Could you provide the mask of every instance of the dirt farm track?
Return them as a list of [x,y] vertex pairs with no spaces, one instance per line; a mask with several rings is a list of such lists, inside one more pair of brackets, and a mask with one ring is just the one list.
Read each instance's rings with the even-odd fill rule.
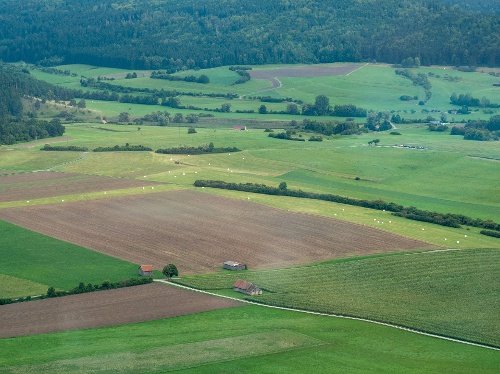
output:
[[81,294],[1,306],[0,318],[0,338],[4,338],[79,329],[92,328],[134,323],[197,313],[212,310],[245,305],[236,301],[220,298],[157,283],[146,285]]
[[299,265],[343,257],[430,248],[429,244],[368,227],[334,219],[285,211],[250,202],[227,198],[196,191],[173,191],[92,201],[81,201],[26,207],[0,209],[0,218],[38,232],[138,264],[150,263],[160,270],[167,262],[176,264],[181,275],[212,272],[221,267],[224,261],[230,260],[246,263],[250,269],[266,269]]

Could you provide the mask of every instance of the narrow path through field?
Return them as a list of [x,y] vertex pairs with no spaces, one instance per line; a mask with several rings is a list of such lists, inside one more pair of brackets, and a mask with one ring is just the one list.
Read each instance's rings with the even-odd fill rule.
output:
[[440,339],[464,344],[493,350],[500,351],[500,348],[490,346],[466,341],[449,337],[438,335],[417,330],[388,323],[368,319],[357,317],[348,316],[316,312],[298,309],[269,305],[250,301],[217,294],[206,291],[200,290],[168,281],[166,280],[156,279],[153,281],[164,283],[178,287],[202,293],[232,300],[240,301],[246,303],[259,306],[277,309],[297,312],[322,316],[341,318],[366,322],[372,323],[405,331],[417,334],[436,338]]
[[86,158],[87,154],[87,152],[83,152],[81,156],[78,158],[74,160],[67,162],[55,165],[45,170],[47,171],[51,171],[57,167],[74,163],[82,160]]
[[347,76],[358,70],[360,70],[362,68],[367,66],[368,65],[370,64],[368,63],[365,64],[354,70],[346,74],[346,76]]

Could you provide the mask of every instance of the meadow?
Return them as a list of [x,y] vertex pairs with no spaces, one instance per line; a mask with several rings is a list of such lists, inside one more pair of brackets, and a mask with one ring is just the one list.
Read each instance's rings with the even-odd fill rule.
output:
[[[353,373],[384,372],[431,373],[440,372],[469,373],[475,372],[496,373],[499,363],[499,352],[432,338],[369,323],[276,310],[255,306],[247,306],[129,325],[67,332],[0,340],[0,365],[4,373],[34,372],[45,373],[82,373],[91,367],[95,373],[121,372],[126,373],[163,373],[172,371],[184,373],[203,373],[216,372],[239,373],[300,373],[349,372]],[[236,321],[245,321],[236,325]]]
[[[38,295],[46,293],[49,287],[64,290],[75,288],[82,282],[86,284],[90,283],[99,285],[106,280],[113,282],[132,278],[137,276],[138,265],[100,254],[96,252],[28,230],[4,221],[0,221],[0,236],[2,240],[0,247],[0,253],[2,260],[0,264],[0,274],[2,274],[2,285],[0,289],[0,298],[7,298]],[[17,280],[17,287],[11,289],[10,285]]]
[[[65,65],[56,68],[63,70],[69,70],[77,76],[63,76],[46,73],[38,70],[31,70],[34,77],[69,88],[89,90],[79,85],[80,77],[91,78],[106,77],[115,79],[105,81],[114,85],[135,88],[143,88],[204,94],[237,94],[241,99],[229,100],[199,97],[180,96],[181,104],[213,109],[220,107],[221,103],[227,102],[231,103],[232,118],[280,119],[289,120],[293,119],[302,120],[303,116],[291,116],[271,114],[267,115],[258,114],[258,108],[263,104],[270,110],[280,111],[286,109],[286,103],[265,103],[252,99],[257,96],[268,96],[281,99],[290,98],[313,104],[317,95],[327,95],[331,105],[355,104],[360,107],[376,111],[392,111],[406,118],[425,119],[429,114],[439,119],[439,113],[459,108],[450,104],[451,93],[469,93],[478,98],[486,97],[493,103],[500,103],[499,91],[492,85],[499,80],[481,70],[471,73],[461,72],[448,67],[422,67],[412,71],[426,74],[431,84],[432,97],[423,107],[417,103],[425,97],[424,88],[415,85],[408,79],[395,74],[395,69],[387,65],[367,64],[347,75],[331,76],[279,77],[280,86],[271,90],[271,81],[266,79],[253,79],[243,84],[233,84],[240,76],[224,67],[193,71],[189,70],[173,74],[180,76],[190,75],[199,76],[203,74],[210,78],[210,83],[204,84],[156,79],[149,78],[150,71],[136,71],[137,79],[126,79],[126,74],[133,72],[120,69],[102,68],[83,65]],[[486,114],[479,108],[470,108],[474,111],[468,115],[448,115],[448,121],[463,122],[469,119],[489,118],[492,114]],[[265,65],[252,67],[255,71],[264,70],[277,70],[288,67],[287,65]],[[417,100],[403,101],[399,99],[401,95],[418,96]],[[133,106],[134,110],[133,115],[146,114],[141,106]],[[233,113],[238,110],[253,110],[257,113]],[[190,111],[167,108],[171,112],[187,113]],[[228,113],[215,113],[217,117],[224,118],[228,117]],[[324,66],[341,67],[346,64],[329,64]],[[107,115],[117,115],[121,112],[117,109]],[[120,109],[132,108],[129,104],[124,104]],[[99,104],[89,108],[99,110]],[[295,65],[303,68],[307,69],[307,65]],[[148,106],[151,113],[155,106]],[[113,107],[119,103],[109,103]]]

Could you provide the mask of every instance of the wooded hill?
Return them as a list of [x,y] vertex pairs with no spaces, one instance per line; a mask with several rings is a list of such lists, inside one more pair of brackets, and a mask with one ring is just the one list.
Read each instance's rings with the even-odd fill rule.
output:
[[423,65],[440,64],[486,66],[500,66],[500,14],[493,12],[474,12],[436,0],[238,0],[163,0],[149,1],[127,0],[82,0],[78,1],[46,0],[30,0],[24,1],[0,0],[0,59],[10,62],[21,60],[48,66],[52,65],[76,63],[136,69],[161,69],[201,68],[229,65],[281,63],[320,63],[344,61],[371,61],[397,63],[408,57],[418,57]]

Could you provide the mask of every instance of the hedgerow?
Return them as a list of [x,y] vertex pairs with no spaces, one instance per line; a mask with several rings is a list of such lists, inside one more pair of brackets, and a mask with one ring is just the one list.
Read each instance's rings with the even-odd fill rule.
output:
[[475,219],[461,214],[441,213],[418,209],[415,207],[407,207],[391,202],[386,202],[382,200],[365,200],[352,198],[330,194],[322,194],[298,190],[288,189],[285,183],[281,183],[278,188],[262,184],[248,183],[230,183],[222,181],[210,180],[197,180],[193,183],[195,187],[207,187],[232,190],[271,195],[276,195],[321,200],[350,205],[379,210],[386,210],[397,216],[419,221],[432,223],[444,226],[459,228],[464,225],[483,228],[498,231],[500,235],[500,224],[494,222],[490,220]]

